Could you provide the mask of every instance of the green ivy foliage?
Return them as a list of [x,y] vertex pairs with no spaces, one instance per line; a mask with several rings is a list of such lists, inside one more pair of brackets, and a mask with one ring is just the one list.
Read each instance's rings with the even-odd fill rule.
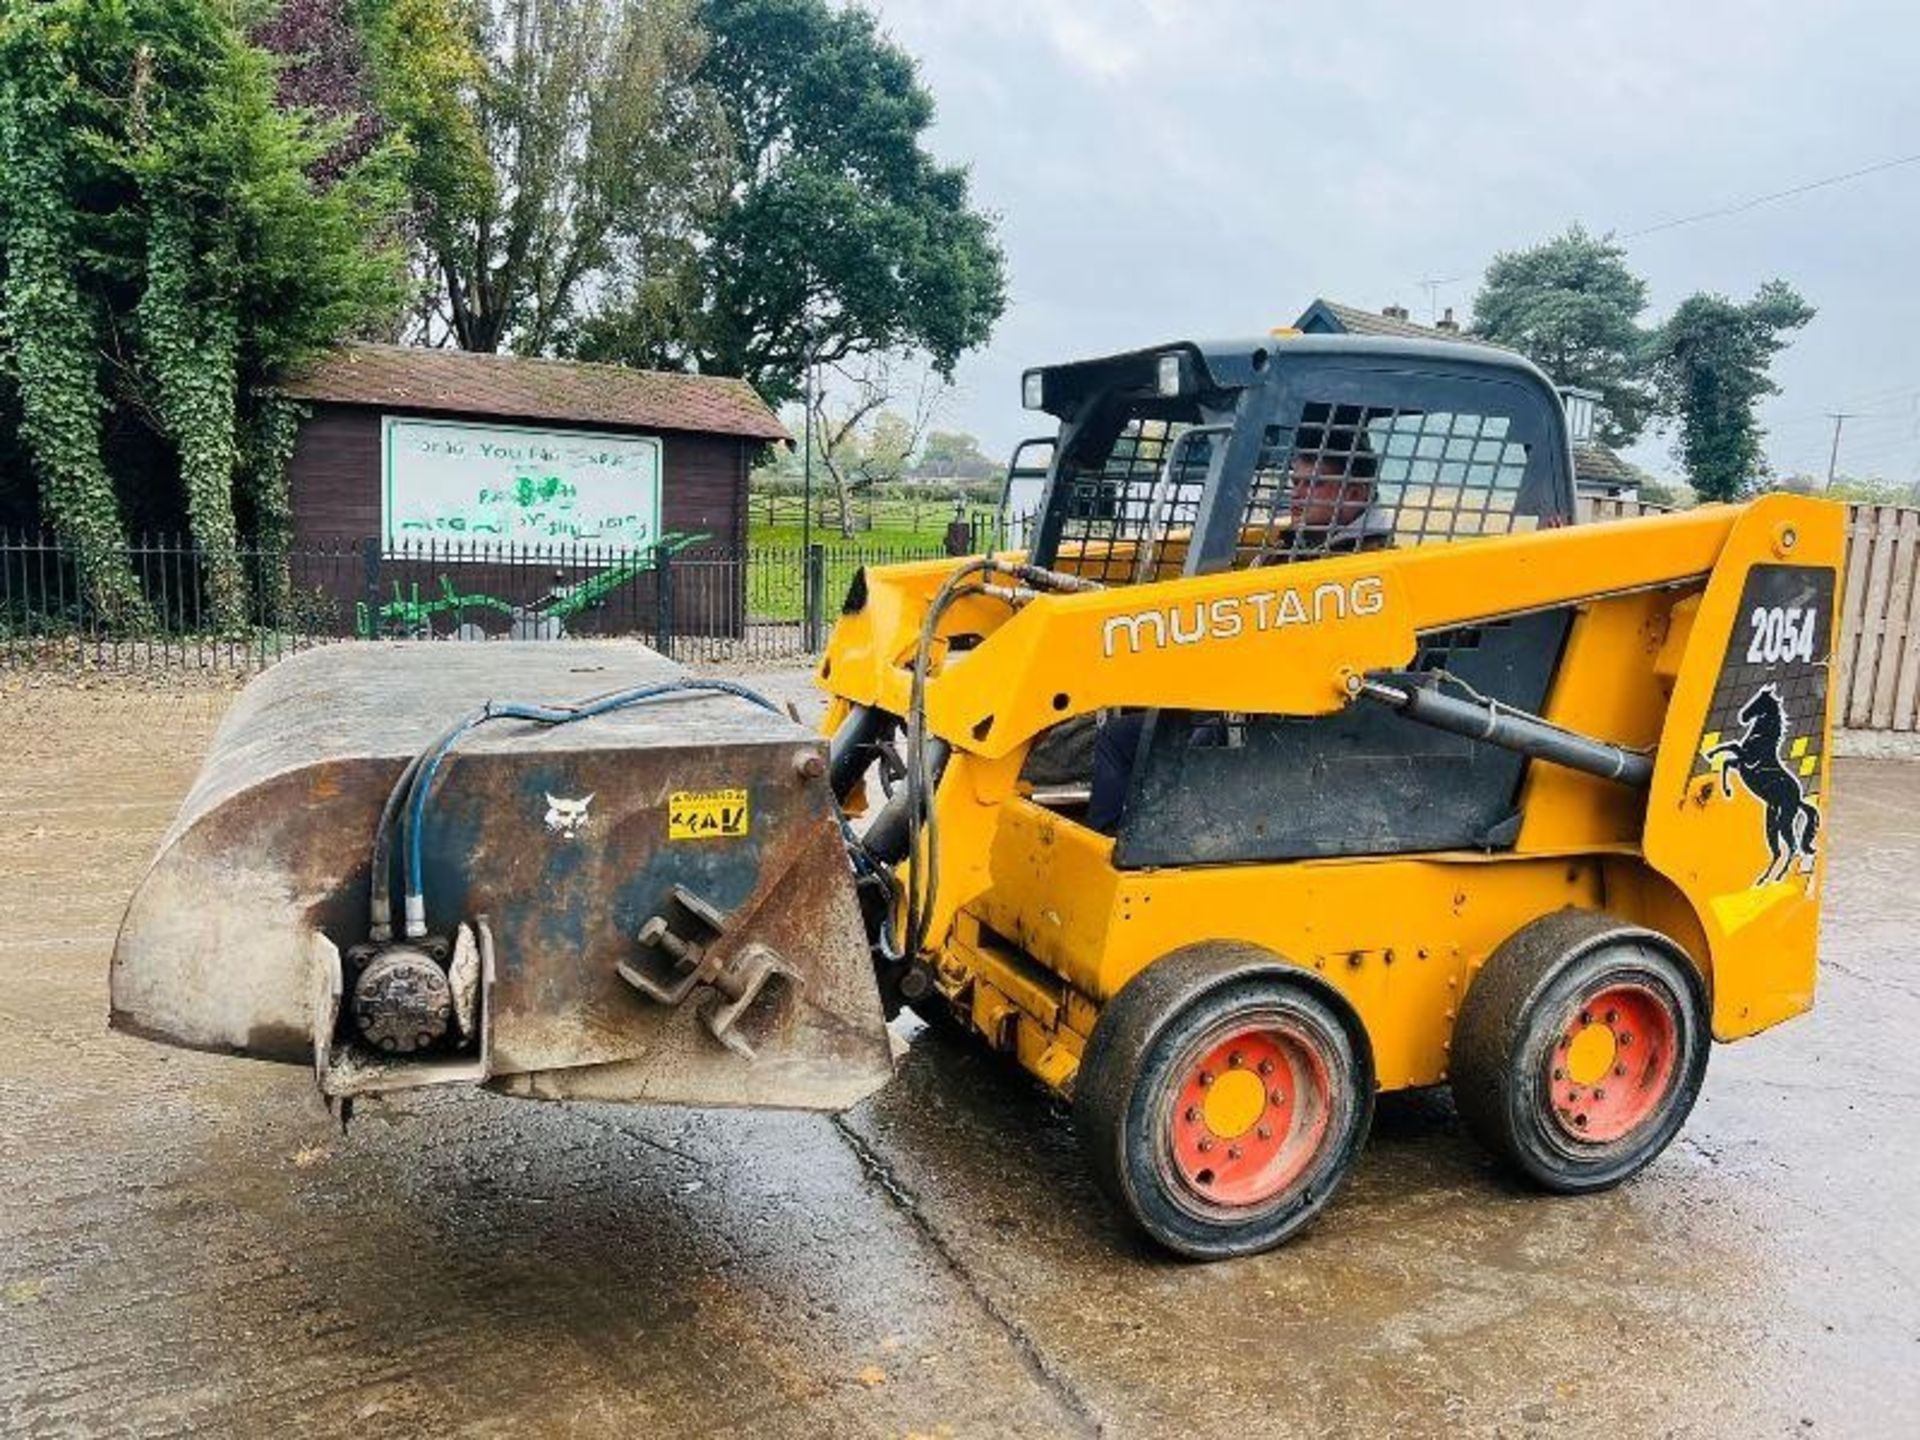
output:
[[276,627],[291,622],[291,584],[289,561],[294,525],[287,473],[301,422],[310,412],[309,408],[273,391],[260,392],[247,423],[247,442],[243,454],[245,493],[250,505],[256,546],[260,554],[259,597],[265,623]]
[[114,623],[138,623],[146,610],[124,552],[115,493],[101,454],[103,399],[96,374],[97,320],[82,292],[76,259],[78,225],[66,190],[76,146],[63,101],[69,75],[62,61],[63,35],[50,6],[11,4],[0,15],[0,252],[0,328],[19,404],[20,439],[39,476],[45,518],[78,559],[83,583],[97,612]]
[[1780,392],[1771,375],[1772,358],[1788,345],[1791,334],[1813,319],[1815,310],[1785,281],[1774,279],[1762,285],[1751,300],[1741,303],[1706,291],[1686,298],[1650,339],[1649,356],[1662,413],[1677,422],[1676,455],[1685,465],[1690,483],[1705,501],[1726,501],[1767,488],[1771,484],[1757,412],[1758,402]]
[[272,373],[352,334],[388,334],[407,297],[402,239],[404,142],[389,140],[326,184],[314,178],[342,128],[276,105],[274,61],[246,41],[236,9],[210,0],[0,0],[0,317],[5,318],[6,362],[20,391],[23,445],[41,476],[46,516],[81,555],[102,613],[121,618],[139,594],[114,554],[123,536],[113,485],[100,458],[100,416],[109,403],[162,436],[178,456],[181,502],[203,559],[208,614],[224,630],[246,625],[250,608],[234,495],[247,446],[243,398]]
[[155,385],[159,413],[180,454],[180,477],[192,531],[205,565],[208,612],[216,629],[230,633],[245,627],[247,616],[247,588],[239,554],[232,488],[237,462],[236,411],[238,327],[230,296],[218,292],[196,305],[196,258],[191,241],[191,219],[180,205],[163,201],[148,219],[148,283],[137,308],[144,356]]

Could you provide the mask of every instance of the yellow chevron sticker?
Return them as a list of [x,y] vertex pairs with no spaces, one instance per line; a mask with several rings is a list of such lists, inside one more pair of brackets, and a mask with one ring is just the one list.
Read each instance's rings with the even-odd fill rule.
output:
[[1800,761],[1799,774],[1804,778],[1812,775],[1818,764],[1818,757],[1814,755],[1809,755]]
[[1730,934],[1746,926],[1779,903],[1795,895],[1806,895],[1805,881],[1782,880],[1749,889],[1713,897],[1710,903],[1723,932]]
[[1805,755],[1811,742],[1809,738],[1804,736],[1795,740],[1789,748],[1789,758],[1798,759]]

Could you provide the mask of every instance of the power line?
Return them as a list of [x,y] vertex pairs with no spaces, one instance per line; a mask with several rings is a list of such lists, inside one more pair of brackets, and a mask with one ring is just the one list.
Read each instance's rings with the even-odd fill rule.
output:
[[[1856,420],[1858,425],[1877,426],[1914,421],[1920,412],[1909,408],[1894,410],[1869,410],[1848,412],[1849,418]],[[1824,424],[1832,419],[1832,410],[1775,417],[1768,421],[1769,428],[1775,430],[1810,426],[1817,422]]]
[[[1920,385],[1908,382],[1881,390],[1858,393],[1840,398],[1837,403],[1842,405],[1853,404],[1869,408],[1859,413],[1902,419],[1915,413],[1913,405],[1898,411],[1884,408],[1901,402],[1920,401]],[[1778,417],[1776,424],[1796,423],[1824,419],[1832,412],[1795,412],[1789,415]]]
[[[1677,217],[1635,230],[1621,233],[1608,232],[1609,238],[1626,241],[1705,221],[1738,215],[1766,205],[1871,175],[1920,162],[1919,152],[1817,179],[1718,208]],[[1464,274],[1437,279],[1423,279],[1419,283],[1428,289],[1430,300],[1439,286],[1455,284],[1473,277]]]
[[1636,230],[1614,235],[1615,240],[1630,240],[1699,222],[1741,214],[1761,206],[1892,169],[1920,162],[1920,153],[1892,159],[1752,198],[1732,205],[1675,218]]

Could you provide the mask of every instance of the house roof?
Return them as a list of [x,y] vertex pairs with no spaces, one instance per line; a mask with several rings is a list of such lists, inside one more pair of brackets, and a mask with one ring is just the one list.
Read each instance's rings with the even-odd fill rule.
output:
[[1311,330],[1316,316],[1342,332],[1350,334],[1472,342],[1472,337],[1459,330],[1447,330],[1317,297],[1295,323],[1299,329]]
[[1637,487],[1650,479],[1645,473],[1611,449],[1597,442],[1577,442],[1573,447],[1576,483],[1583,485],[1602,486],[1612,491],[1625,487]]
[[751,386],[741,379],[633,369],[622,366],[404,346],[348,343],[283,378],[278,388],[291,398],[337,404],[501,417],[581,425],[716,433],[770,441],[793,438]]

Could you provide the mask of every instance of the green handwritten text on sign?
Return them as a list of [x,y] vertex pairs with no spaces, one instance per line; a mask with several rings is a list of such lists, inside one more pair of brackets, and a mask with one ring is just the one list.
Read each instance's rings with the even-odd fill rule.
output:
[[387,546],[432,542],[537,546],[576,545],[631,551],[651,546],[660,539],[661,448],[659,439],[394,417],[383,422],[383,516]]

